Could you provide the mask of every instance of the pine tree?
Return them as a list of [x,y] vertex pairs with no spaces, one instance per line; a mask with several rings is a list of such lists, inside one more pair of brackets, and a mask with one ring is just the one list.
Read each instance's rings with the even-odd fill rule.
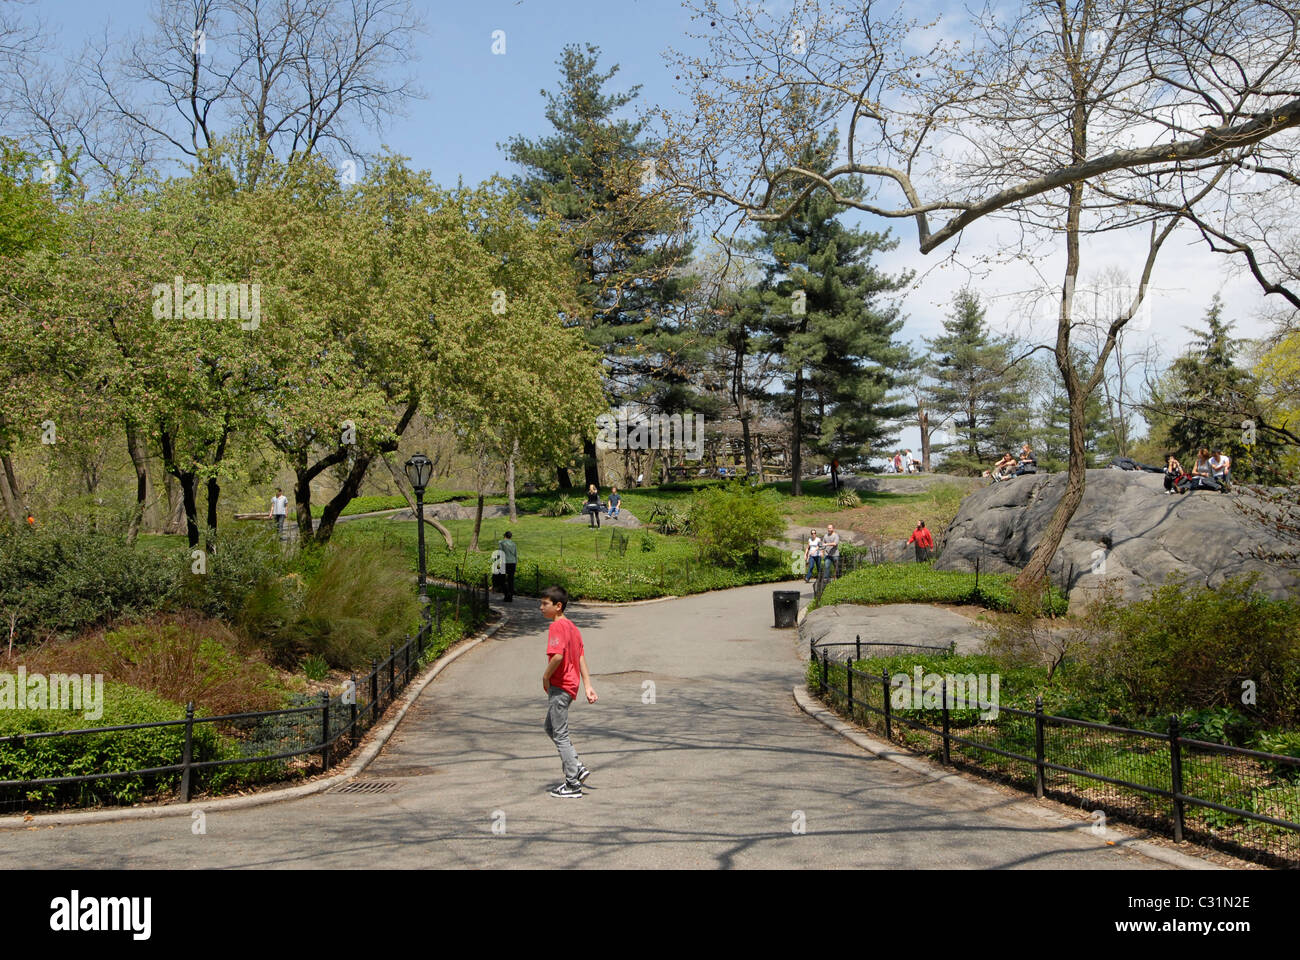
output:
[[[565,46],[558,62],[563,79],[558,92],[541,91],[547,102],[546,116],[556,133],[533,141],[516,135],[503,147],[509,159],[525,168],[527,175],[514,178],[533,215],[556,218],[565,226],[581,265],[578,298],[590,314],[570,319],[605,356],[607,398],[614,404],[635,400],[650,401],[668,414],[689,409],[695,395],[690,386],[689,337],[678,308],[689,282],[673,269],[691,253],[692,245],[683,234],[681,211],[642,194],[640,189],[654,145],[640,139],[644,123],[613,119],[616,112],[638,98],[639,84],[622,93],[604,93],[605,85],[618,73],[618,65],[601,74],[597,69],[600,48],[587,44],[585,54],[575,45]],[[592,437],[584,436],[585,482],[599,485],[595,446]],[[570,486],[566,468],[558,471],[561,488]]]
[[1168,447],[1189,469],[1199,449],[1221,450],[1231,456],[1233,479],[1275,483],[1282,478],[1281,462],[1282,444],[1270,431],[1258,429],[1264,418],[1256,378],[1233,362],[1242,342],[1230,336],[1232,322],[1224,320],[1222,300],[1216,294],[1205,317],[1206,329],[1192,331],[1195,337],[1187,352],[1176,360],[1153,393],[1151,405]]
[[[883,297],[907,287],[911,273],[888,277],[870,263],[876,254],[894,249],[897,243],[886,234],[848,229],[837,217],[844,209],[821,190],[804,199],[794,215],[776,224],[761,224],[751,248],[765,258],[764,278],[747,305],[751,317],[761,316],[765,347],[779,354],[785,392],[774,399],[792,415],[792,478],[794,495],[801,495],[802,448],[829,459],[856,459],[870,446],[892,438],[890,422],[906,414],[911,407],[891,396],[910,357],[907,347],[894,339],[904,323],[896,304],[883,302]],[[800,163],[827,170],[838,146],[833,133],[819,143],[805,147]],[[846,184],[841,189],[860,189],[860,185]]]
[[1020,382],[1021,370],[1009,366],[1013,360],[1011,340],[991,336],[986,321],[986,310],[975,292],[963,288],[956,296],[940,337],[924,340],[932,358],[927,372],[931,378],[925,394],[934,415],[953,416],[954,452],[946,458],[949,467],[975,471],[993,454],[1017,447],[1016,438],[1022,435],[1029,420],[1028,392]]

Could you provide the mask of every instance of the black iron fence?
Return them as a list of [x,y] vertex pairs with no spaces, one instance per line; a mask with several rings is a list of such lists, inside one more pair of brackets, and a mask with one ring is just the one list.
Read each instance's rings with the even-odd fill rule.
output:
[[[0,812],[167,799],[169,794],[185,803],[200,791],[212,792],[324,773],[350,753],[421,668],[423,659],[436,657],[488,613],[487,585],[458,579],[432,589],[430,612],[415,635],[400,646],[390,645],[387,657],[372,659],[370,671],[359,679],[354,673],[337,696],[324,691],[312,699],[285,709],[199,717],[191,701],[181,719],[95,728],[43,731],[0,737],[0,773],[60,768],[79,771],[103,765],[111,768],[41,777],[0,779]],[[148,757],[150,764],[126,769],[112,769],[114,756]]]
[[1187,839],[1274,866],[1300,866],[1300,759],[1190,738],[1182,734],[1177,716],[1170,717],[1168,733],[1127,728],[1044,713],[1040,695],[1033,710],[1002,706],[993,699],[970,698],[973,674],[938,675],[937,703],[916,700],[915,687],[887,674],[865,673],[855,665],[864,658],[923,652],[943,656],[950,648],[888,643],[862,643],[811,644],[810,685],[832,709],[889,740],[962,769],[1086,809],[1098,827],[1110,819],[1152,829],[1181,842]]

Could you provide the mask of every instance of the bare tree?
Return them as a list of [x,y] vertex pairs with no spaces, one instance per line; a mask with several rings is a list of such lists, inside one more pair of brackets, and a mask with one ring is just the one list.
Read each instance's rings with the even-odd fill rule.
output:
[[[878,216],[915,222],[920,252],[936,251],[985,218],[1007,220],[1020,230],[1020,257],[1064,247],[1054,342],[1035,348],[1051,350],[1070,404],[1070,471],[1061,501],[1018,583],[1041,585],[1086,484],[1083,417],[1086,398],[1098,387],[1119,334],[1141,306],[1161,248],[1181,222],[1222,209],[1225,183],[1248,155],[1292,143],[1300,118],[1300,12],[1277,0],[1153,0],[1031,0],[1013,13],[990,6],[971,15],[968,34],[941,36],[925,47],[926,29],[873,0],[798,0],[781,16],[750,6],[727,9],[717,0],[696,0],[697,22],[709,23],[705,56],[674,56],[693,103],[681,116],[661,115],[668,129],[660,165],[668,188],[725,207],[722,222],[783,219],[813,190],[825,190],[840,203]],[[1140,230],[1146,242],[1133,298],[1114,313],[1091,371],[1077,372],[1070,355],[1076,294],[1087,236]],[[795,154],[810,132],[796,127],[797,102],[809,100],[827,109],[824,124],[845,126],[843,155],[824,174],[798,165]],[[875,188],[856,197],[838,190],[839,181],[864,176]]]

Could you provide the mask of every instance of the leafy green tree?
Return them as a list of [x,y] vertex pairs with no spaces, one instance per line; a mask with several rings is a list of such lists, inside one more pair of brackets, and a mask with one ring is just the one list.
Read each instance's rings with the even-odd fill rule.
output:
[[[642,183],[653,183],[653,168],[645,161],[655,146],[642,138],[644,122],[614,119],[615,113],[638,98],[639,85],[623,93],[605,93],[605,86],[618,71],[617,65],[602,74],[597,68],[599,47],[566,45],[558,62],[563,78],[558,92],[541,91],[547,100],[546,115],[555,133],[532,141],[516,135],[503,147],[508,158],[527,171],[514,180],[531,214],[559,222],[575,252],[577,305],[568,318],[603,355],[607,398],[616,404],[634,400],[647,400],[669,413],[691,408],[695,395],[691,385],[689,357],[691,326],[680,309],[689,281],[672,269],[690,255],[691,244],[684,235],[683,212],[641,192]],[[586,483],[599,485],[593,424],[581,424]],[[557,470],[561,489],[572,486],[564,466]]]
[[933,415],[952,416],[952,429],[957,439],[947,459],[949,467],[976,472],[990,455],[1017,445],[1014,438],[1022,434],[1029,419],[1029,394],[1022,383],[1023,371],[1013,366],[1012,341],[992,336],[986,321],[986,310],[976,292],[963,288],[955,297],[941,336],[924,340],[931,356],[928,372],[930,380],[925,394]]

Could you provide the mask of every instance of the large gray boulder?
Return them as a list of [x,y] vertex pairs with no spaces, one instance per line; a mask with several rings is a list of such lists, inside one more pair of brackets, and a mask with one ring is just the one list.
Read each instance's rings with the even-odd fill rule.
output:
[[[1104,580],[1113,580],[1126,598],[1144,597],[1176,572],[1192,581],[1215,586],[1226,578],[1252,572],[1261,574],[1257,587],[1278,599],[1300,591],[1300,570],[1249,556],[1252,547],[1283,551],[1288,546],[1238,508],[1240,501],[1260,502],[1246,492],[1165,494],[1161,474],[1110,469],[1088,469],[1084,497],[1066,530],[1050,571],[1053,583],[1067,585],[1072,602],[1093,596]],[[983,571],[1017,571],[1028,562],[1064,492],[1067,476],[1062,474],[1022,476],[988,486],[967,497],[947,531],[945,547],[935,567],[942,570],[972,570],[978,557]]]

